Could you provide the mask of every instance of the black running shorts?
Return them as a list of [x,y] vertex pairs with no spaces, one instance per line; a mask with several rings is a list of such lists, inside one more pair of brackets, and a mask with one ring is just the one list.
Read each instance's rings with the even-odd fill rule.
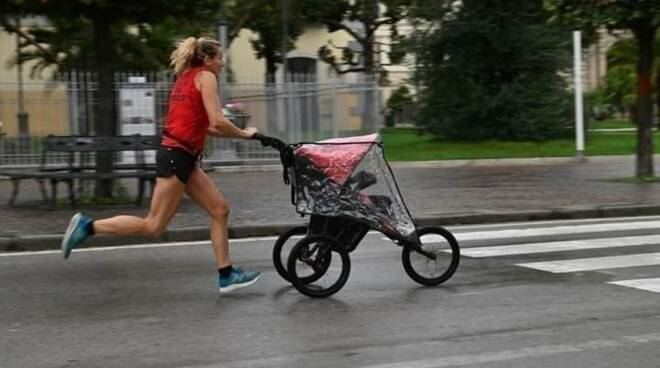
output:
[[198,164],[199,159],[182,149],[162,146],[158,150],[156,156],[156,173],[157,177],[168,177],[175,175],[182,183],[186,184],[190,175]]

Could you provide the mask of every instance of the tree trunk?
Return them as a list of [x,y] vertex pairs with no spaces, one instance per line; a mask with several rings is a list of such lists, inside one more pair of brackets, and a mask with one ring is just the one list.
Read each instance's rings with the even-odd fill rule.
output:
[[637,70],[637,94],[635,120],[637,125],[638,131],[637,157],[636,174],[637,177],[650,177],[654,176],[653,158],[653,137],[652,133],[653,117],[652,89],[651,76],[654,52],[653,52],[655,33],[655,27],[649,25],[637,27],[633,30],[639,45],[639,50]]
[[660,62],[657,63],[656,74],[655,86],[656,88],[656,97],[657,117],[657,125],[660,129]]
[[[105,14],[97,13],[92,19],[96,53],[93,62],[93,67],[97,74],[97,81],[96,102],[94,105],[94,127],[96,136],[113,136],[117,134],[114,80],[112,61],[113,52],[112,41],[110,36],[111,30],[111,22]],[[108,173],[113,171],[113,156],[112,152],[98,152],[96,160],[96,173]],[[102,197],[112,197],[112,180],[107,179],[105,180],[97,180],[95,187],[95,195]]]
[[266,82],[269,83],[275,83],[276,81],[277,64],[276,63],[274,53],[272,56],[266,55],[264,59],[265,59],[266,69]]

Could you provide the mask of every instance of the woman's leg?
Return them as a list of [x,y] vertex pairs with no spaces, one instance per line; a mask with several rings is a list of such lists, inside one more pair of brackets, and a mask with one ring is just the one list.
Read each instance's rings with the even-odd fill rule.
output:
[[75,214],[70,221],[61,244],[64,259],[69,257],[73,249],[79,246],[94,234],[139,235],[157,237],[162,233],[179,206],[185,186],[175,175],[167,177],[158,177],[151,203],[150,212],[146,218],[123,215],[95,221],[79,213]]
[[124,235],[137,235],[155,237],[159,237],[166,227],[178,208],[184,191],[186,187],[175,175],[168,177],[157,177],[154,193],[152,197],[149,214],[145,218],[141,218],[133,216],[123,215],[105,219],[97,220],[93,221],[94,234],[101,234]]
[[195,168],[189,177],[185,191],[188,196],[208,213],[211,218],[211,227],[210,234],[214,250],[216,262],[218,268],[223,268],[232,264],[229,256],[228,235],[228,221],[230,210],[229,205],[214,183],[204,171],[199,168]]
[[211,218],[211,238],[219,273],[218,283],[220,292],[224,293],[228,292],[251,285],[259,278],[259,272],[249,271],[244,271],[239,268],[232,267],[229,255],[228,234],[228,219],[230,210],[228,204],[213,182],[203,170],[195,168],[191,174],[187,183],[186,192],[192,200],[207,211]]

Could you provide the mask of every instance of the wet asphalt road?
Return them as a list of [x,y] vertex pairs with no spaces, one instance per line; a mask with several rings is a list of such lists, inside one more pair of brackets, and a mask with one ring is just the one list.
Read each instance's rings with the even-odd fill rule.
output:
[[[0,256],[0,368],[63,367],[189,367],[362,367],[383,368],[460,366],[477,367],[657,367],[660,355],[656,348],[660,339],[660,294],[605,283],[613,279],[660,276],[660,266],[557,274],[522,268],[516,263],[546,260],[548,254],[532,254],[504,257],[482,258],[463,257],[457,274],[441,287],[423,288],[408,278],[401,265],[400,249],[375,234],[369,235],[351,256],[352,270],[348,283],[337,295],[327,299],[310,299],[300,294],[274,272],[270,256],[273,238],[233,242],[232,249],[234,264],[264,272],[256,285],[229,295],[218,296],[211,250],[208,244],[163,247],[98,249],[75,252],[67,262],[54,252]],[[613,232],[604,231],[563,235],[464,241],[465,249],[476,246],[546,241],[550,239],[577,239],[660,233],[656,228]],[[648,244],[632,250],[602,249],[555,253],[554,258],[587,257],[657,251],[658,245]],[[467,227],[454,229],[456,233],[498,230],[503,228]],[[548,225],[512,224],[503,229],[517,229]]]

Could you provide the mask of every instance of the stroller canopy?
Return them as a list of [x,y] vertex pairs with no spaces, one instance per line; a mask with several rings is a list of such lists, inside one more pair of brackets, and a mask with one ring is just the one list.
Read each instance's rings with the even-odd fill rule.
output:
[[294,151],[296,202],[296,208],[299,213],[351,218],[379,231],[392,238],[417,241],[414,223],[402,199],[391,171],[384,157],[382,147],[377,134],[362,136],[332,139],[297,146]]
[[319,144],[306,144],[301,146],[296,152],[297,155],[305,156],[308,159],[331,180],[335,181],[338,185],[343,185],[374,143],[379,143],[377,133],[369,135],[343,138],[337,138],[320,141]]

